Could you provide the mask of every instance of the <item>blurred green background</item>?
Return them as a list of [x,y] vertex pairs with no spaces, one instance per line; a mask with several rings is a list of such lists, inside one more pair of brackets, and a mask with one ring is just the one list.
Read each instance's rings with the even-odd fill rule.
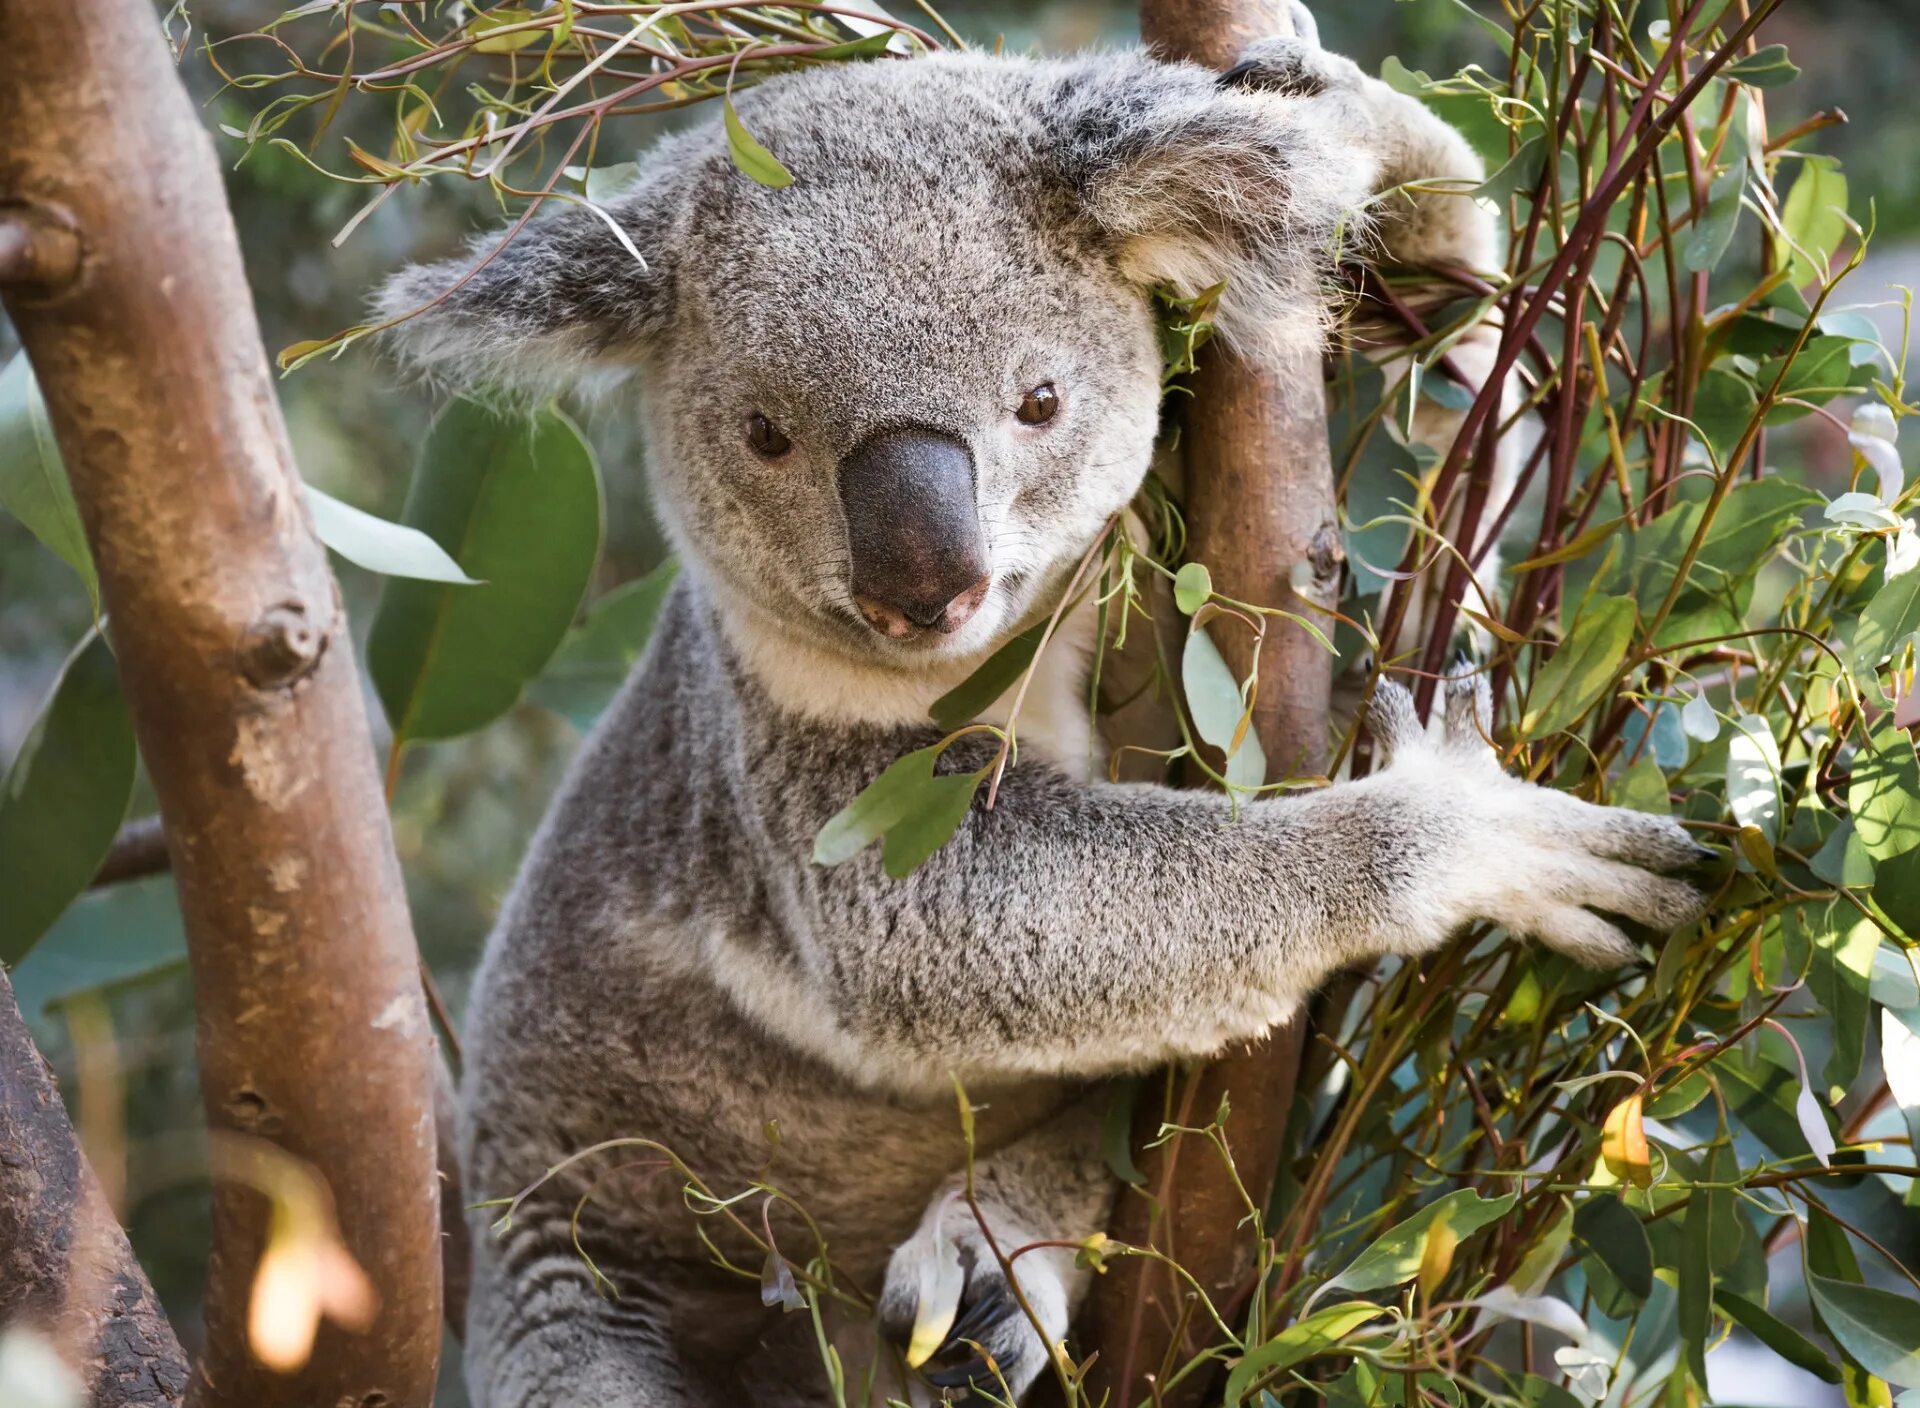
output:
[[[127,1218],[137,1250],[186,1339],[194,1340],[207,1234],[207,1195],[192,1054],[192,1005],[170,880],[162,877],[90,894],[13,974],[20,1002],[72,1096],[74,994],[102,995],[126,1080]],[[456,1015],[480,947],[529,837],[579,735],[558,714],[524,703],[506,720],[466,740],[414,749],[395,801],[395,827],[421,946]],[[217,135],[268,351],[359,322],[368,289],[405,261],[448,254],[467,233],[495,221],[481,191],[439,184],[400,191],[338,248],[330,242],[363,200],[360,189],[328,181],[288,154],[263,147],[241,164],[242,143]],[[1804,77],[1767,97],[1775,133],[1824,108],[1844,108],[1851,121],[1822,133],[1818,146],[1842,158],[1862,221],[1871,202],[1878,228],[1870,261],[1846,288],[1851,305],[1896,297],[1892,285],[1920,281],[1920,85],[1920,7],[1915,0],[1834,0],[1788,4],[1759,37],[1787,44]],[[411,463],[435,406],[429,391],[406,385],[365,343],[337,359],[316,361],[280,383],[301,472],[315,485],[378,514],[399,516]],[[10,518],[0,514],[0,764],[13,757],[63,657],[90,621],[79,580]],[[1451,0],[1345,0],[1318,9],[1324,41],[1376,73],[1385,56],[1437,75],[1474,60],[1502,67],[1486,31]],[[1049,52],[1132,43],[1137,30],[1131,6],[1099,0],[1054,0],[1036,5],[949,3],[941,11],[971,41]],[[606,539],[595,594],[650,568],[661,556],[632,430],[613,403],[586,409],[582,421],[601,453],[608,495]],[[243,124],[253,109],[247,94],[222,93],[200,43],[254,29],[284,8],[270,0],[197,0],[184,70],[212,125]],[[1789,448],[1818,486],[1832,491],[1847,466],[1845,441],[1814,419]],[[1807,1386],[1777,1379],[1730,1385],[1740,1402],[1813,1404]],[[351,614],[364,625],[379,587],[366,572],[337,563]],[[613,130],[600,161],[619,161],[649,138],[644,123]],[[380,116],[371,106],[342,120],[372,148],[385,145]],[[456,1368],[448,1368],[443,1403],[464,1404]],[[1741,1374],[1733,1349],[1714,1357],[1716,1374]],[[14,352],[11,330],[0,319],[0,363]],[[1896,309],[1883,314],[1898,346]],[[143,787],[135,814],[152,807]]]

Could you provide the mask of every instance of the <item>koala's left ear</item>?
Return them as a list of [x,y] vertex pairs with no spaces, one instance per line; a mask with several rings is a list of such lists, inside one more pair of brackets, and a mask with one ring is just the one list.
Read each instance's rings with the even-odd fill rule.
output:
[[572,203],[537,217],[502,248],[503,229],[474,237],[467,257],[408,267],[390,278],[377,295],[376,306],[383,319],[413,313],[386,335],[402,362],[459,388],[483,384],[505,391],[547,394],[596,374],[617,373],[634,365],[646,344],[664,330],[671,308],[670,218],[663,192],[654,182],[645,184],[598,209]]
[[1146,286],[1166,284],[1186,297],[1225,280],[1215,322],[1222,337],[1241,346],[1319,343],[1327,304],[1323,284],[1340,240],[1365,234],[1367,200],[1378,187],[1380,161],[1362,145],[1339,139],[1313,105],[1187,65],[1169,65],[1134,56],[1113,56],[1069,68],[1054,91],[1048,115],[1064,175],[1085,217],[1112,247],[1126,276]]

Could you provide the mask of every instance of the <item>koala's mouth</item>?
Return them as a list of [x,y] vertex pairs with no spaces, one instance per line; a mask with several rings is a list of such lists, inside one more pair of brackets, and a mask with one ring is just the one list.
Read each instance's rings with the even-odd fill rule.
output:
[[[975,616],[992,587],[992,575],[987,573],[935,610],[922,605],[917,616],[905,608],[855,592],[854,602],[862,617],[871,628],[893,641],[908,641],[933,635],[953,635]],[[932,599],[922,594],[922,602]]]

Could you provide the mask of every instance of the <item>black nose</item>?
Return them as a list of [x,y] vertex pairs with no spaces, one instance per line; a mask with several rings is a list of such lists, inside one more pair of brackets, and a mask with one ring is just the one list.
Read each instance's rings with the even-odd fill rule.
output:
[[904,637],[920,629],[957,630],[976,610],[989,584],[975,503],[975,467],[968,447],[956,438],[927,429],[905,428],[878,433],[859,444],[841,463],[838,484],[847,525],[855,600],[869,623],[887,636]]

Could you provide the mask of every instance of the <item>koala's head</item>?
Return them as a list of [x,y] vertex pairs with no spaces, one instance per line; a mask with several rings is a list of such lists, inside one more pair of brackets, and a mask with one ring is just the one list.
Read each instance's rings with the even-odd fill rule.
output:
[[1061,62],[958,56],[811,70],[771,80],[740,96],[740,117],[795,178],[782,190],[758,184],[734,166],[718,120],[644,155],[638,184],[600,212],[575,205],[533,223],[470,278],[471,258],[403,272],[382,295],[389,313],[440,300],[398,330],[405,355],[442,379],[544,389],[595,377],[643,405],[656,498],[677,543],[728,601],[818,645],[907,666],[978,655],[1030,620],[1145,475],[1156,433],[1163,370],[1151,293],[1161,285],[1189,295],[1226,280],[1218,331],[1232,343],[1318,340],[1325,254],[1336,230],[1373,188],[1371,160],[1316,136],[1309,100],[1236,89],[1203,70],[1125,55]]

